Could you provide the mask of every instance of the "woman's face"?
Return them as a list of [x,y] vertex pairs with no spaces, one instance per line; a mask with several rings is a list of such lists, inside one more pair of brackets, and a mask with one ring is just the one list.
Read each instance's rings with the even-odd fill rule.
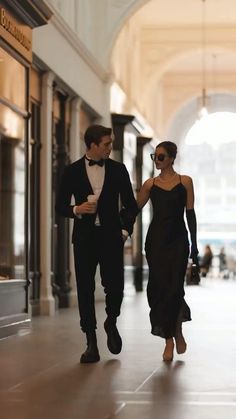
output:
[[171,166],[174,159],[172,158],[174,157],[169,157],[169,156],[165,148],[161,147],[157,147],[155,151],[155,160],[156,168],[159,169],[165,169]]

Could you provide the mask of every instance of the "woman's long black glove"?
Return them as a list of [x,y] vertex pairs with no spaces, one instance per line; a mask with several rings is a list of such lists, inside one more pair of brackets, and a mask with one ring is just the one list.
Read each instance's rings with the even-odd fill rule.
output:
[[199,265],[198,258],[198,254],[199,252],[197,246],[197,225],[195,211],[194,209],[188,209],[187,208],[186,213],[187,222],[190,234],[191,242],[191,248],[190,257],[196,265]]

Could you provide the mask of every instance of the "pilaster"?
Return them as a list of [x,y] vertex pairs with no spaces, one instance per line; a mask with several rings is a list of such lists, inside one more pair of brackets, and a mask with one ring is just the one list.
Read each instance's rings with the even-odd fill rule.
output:
[[[136,253],[134,256],[135,267],[134,276],[134,284],[137,291],[143,291],[143,255],[142,251],[143,245],[142,223],[143,225],[142,214],[142,210],[137,217],[136,228]],[[148,137],[139,136],[137,139],[137,145],[136,168],[136,179],[137,191],[139,191],[142,185],[142,178],[143,156],[143,149],[144,145],[151,141],[153,139]]]
[[[80,135],[80,109],[82,101],[79,97],[75,97],[72,102],[71,128],[70,152],[71,157],[71,161],[74,161],[80,158],[83,153]],[[76,277],[75,275],[74,262],[73,247],[71,243],[70,244],[69,258],[70,262],[70,270],[71,274],[70,281],[71,290],[70,295],[70,307],[78,306],[77,297]],[[70,220],[70,237],[72,236],[73,220]]]
[[42,277],[41,276],[40,297],[40,314],[49,315],[55,315],[55,300],[52,294],[51,277],[51,269],[52,251],[51,246],[52,216],[51,212],[52,194],[52,123],[52,110],[53,88],[53,73],[47,71],[42,78],[42,97],[41,120],[41,132],[42,142],[40,170],[41,174],[40,185],[41,191],[40,214],[40,223],[41,227],[40,234],[40,258]]

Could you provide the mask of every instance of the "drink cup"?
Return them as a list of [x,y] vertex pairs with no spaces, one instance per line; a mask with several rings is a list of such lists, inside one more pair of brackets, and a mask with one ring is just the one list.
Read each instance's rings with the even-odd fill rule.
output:
[[96,195],[92,194],[87,196],[87,201],[91,203],[95,203],[96,205],[95,204],[95,208],[94,212],[96,212],[97,206],[98,197]]

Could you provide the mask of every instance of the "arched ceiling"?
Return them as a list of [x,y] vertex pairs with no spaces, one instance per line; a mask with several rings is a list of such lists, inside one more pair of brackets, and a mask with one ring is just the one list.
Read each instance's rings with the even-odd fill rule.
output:
[[[95,0],[45,0],[55,8],[86,48],[85,55],[89,52],[94,60],[90,59],[91,65],[97,70],[96,63],[104,70],[104,82],[111,75],[110,80],[114,80],[124,93],[120,101],[125,104],[119,111],[130,113],[135,108],[155,131],[166,131],[174,113],[193,98],[199,96],[203,83],[203,66],[204,68],[207,91],[211,93],[236,93],[236,0]],[[203,10],[205,18],[204,33],[203,35]],[[126,103],[122,100],[126,95]],[[205,41],[203,47],[203,37]]]
[[[207,65],[210,70],[213,65],[213,61],[219,71],[222,70],[230,72],[235,69],[236,63],[235,47],[236,39],[235,25],[236,23],[236,4],[235,0],[199,0],[151,0],[144,6],[140,8],[133,18],[138,22],[141,28],[141,36],[145,45],[146,50],[153,60],[155,56],[155,51],[159,51],[160,45],[159,37],[165,42],[165,46],[171,43],[173,48],[180,42],[185,44],[186,49],[194,47],[196,54],[192,54],[188,57],[177,59],[174,68],[178,71],[186,71],[190,70],[201,71],[202,63],[199,54],[201,54],[203,37],[205,37],[206,59]],[[205,23],[205,35],[203,35],[203,18]],[[209,47],[214,43],[214,51]]]
[[[161,25],[187,25],[185,24],[193,25],[201,23],[202,11],[202,0],[150,0],[144,7],[140,8],[136,16],[140,18],[146,25],[160,26]],[[209,24],[220,24],[233,25],[236,21],[236,7],[235,0],[205,0],[205,8],[206,22]]]
[[[135,103],[143,115],[147,117],[152,126],[155,119],[163,119],[156,124],[164,126],[176,107],[181,105],[181,99],[173,98],[170,93],[170,86],[175,89],[178,83],[178,95],[181,95],[180,83],[183,91],[182,100],[185,102],[200,93],[204,78],[208,89],[222,92],[236,89],[236,0],[178,0],[149,0],[127,20],[117,38],[112,57],[112,70],[118,83],[129,96],[131,102]],[[160,115],[156,118],[153,112],[155,106]],[[156,97],[160,97],[162,93],[162,104],[156,102]],[[168,102],[168,110],[169,114],[167,117],[167,106],[163,105],[164,101]],[[167,84],[169,90],[168,95],[165,91]]]

